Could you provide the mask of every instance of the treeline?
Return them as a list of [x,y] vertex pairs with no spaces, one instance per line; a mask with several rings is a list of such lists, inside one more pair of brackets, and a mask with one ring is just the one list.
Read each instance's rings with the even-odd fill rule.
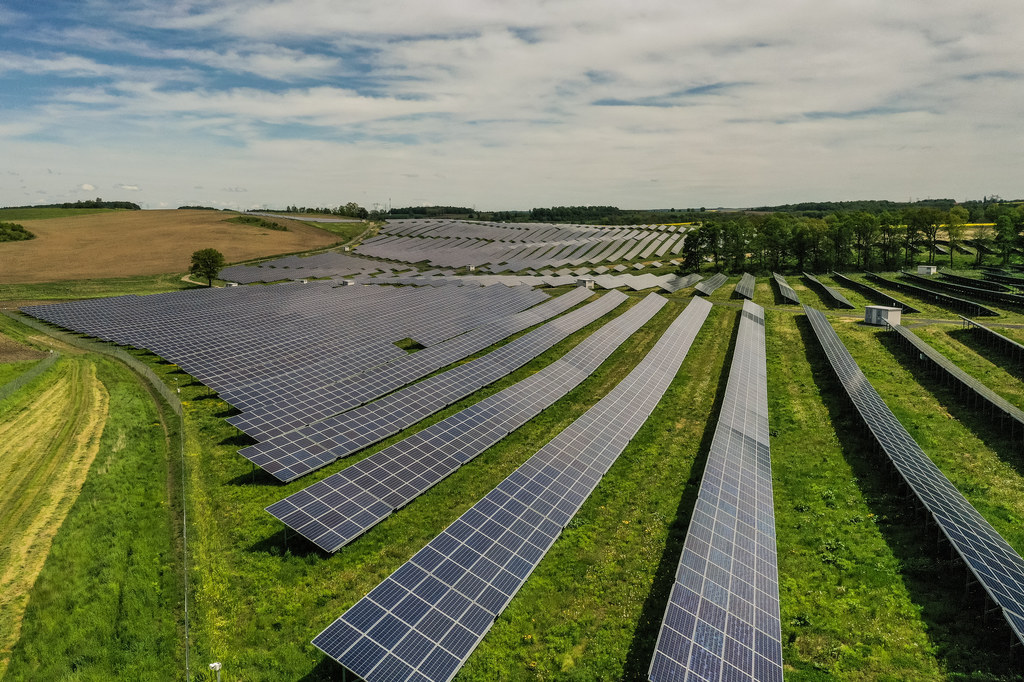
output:
[[[737,213],[705,214],[699,226],[688,233],[682,256],[684,270],[693,271],[709,260],[719,269],[734,272],[748,270],[784,272],[806,270],[816,272],[854,269],[895,269],[912,264],[924,253],[929,263],[936,263],[940,248],[948,250],[949,264],[953,267],[955,253],[972,253],[975,265],[983,265],[987,255],[995,255],[1004,265],[1021,253],[1024,246],[1024,210],[1012,204],[1001,202],[984,214],[995,224],[968,225],[971,211],[959,205],[944,210],[931,206],[914,205],[897,212],[884,211],[876,215],[867,211],[844,211],[831,213],[822,218],[779,212],[760,214]],[[964,244],[969,244],[975,251],[966,251]]]
[[334,215],[364,219],[371,217],[371,212],[354,202],[348,202],[347,204],[334,207],[312,207],[291,205],[282,210],[276,209],[266,209],[276,213],[291,213],[315,215]]
[[6,207],[5,208],[23,209],[38,208],[84,209],[112,209],[135,210],[141,210],[139,205],[131,202],[121,201],[105,201],[100,198],[92,200],[82,200],[73,202],[54,204],[24,206]]
[[995,194],[979,200],[970,200],[959,203],[952,199],[928,199],[911,202],[895,202],[884,200],[871,200],[828,202],[805,202],[772,206],[766,206],[750,209],[753,212],[787,213],[809,217],[823,218],[832,213],[847,212],[864,212],[877,215],[887,212],[897,213],[909,208],[933,208],[946,212],[958,204],[969,212],[969,222],[993,221],[993,211],[999,211],[998,207],[1007,203]]
[[193,210],[226,211],[230,211],[233,209],[220,209],[213,207],[198,205],[182,205],[184,206],[179,206],[177,210]]
[[403,218],[472,219],[477,218],[477,213],[473,208],[452,206],[421,206],[417,207],[410,207],[392,208],[387,211],[387,217],[397,219]]
[[27,230],[21,224],[0,222],[0,242],[20,241],[34,239],[35,235]]

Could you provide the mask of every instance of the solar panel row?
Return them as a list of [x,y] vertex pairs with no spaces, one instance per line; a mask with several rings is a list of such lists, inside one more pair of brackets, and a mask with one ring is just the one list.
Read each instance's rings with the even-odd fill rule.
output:
[[800,303],[798,295],[791,287],[783,276],[777,273],[772,273],[772,276],[779,290],[781,296],[789,303],[799,305]]
[[926,288],[952,292],[959,295],[972,297],[991,302],[1007,305],[1020,306],[1024,305],[1024,296],[1007,292],[997,291],[985,287],[971,286],[959,283],[932,279],[904,271],[902,271],[900,276]]
[[[132,296],[29,307],[27,313],[60,326],[121,344],[150,349],[224,395],[256,401],[293,381],[307,387],[330,377],[344,376],[406,356],[394,343],[415,333],[428,345],[458,335],[489,320],[521,311],[548,296],[527,287],[493,287],[488,289],[400,290],[388,287],[332,287],[324,283],[184,291],[143,297]],[[262,387],[252,396],[252,386]]]
[[[943,278],[958,284],[979,289],[983,289],[997,292],[1012,293],[1013,291],[1012,287],[1002,283],[997,280],[985,280],[957,275],[948,272],[940,271],[938,274]],[[990,272],[985,275],[989,276]]]
[[744,273],[741,278],[740,282],[735,286],[735,293],[740,296],[748,300],[752,300],[754,292],[756,281],[755,277],[749,273]]
[[603,316],[628,298],[619,292],[610,292],[599,299],[545,325],[479,358],[404,388],[372,402],[243,449],[239,453],[280,480],[289,481],[379,441],[402,430],[512,372],[569,335]]
[[452,678],[637,431],[656,406],[673,378],[712,305],[700,299],[692,301],[635,369],[592,408],[569,426],[402,566],[312,640],[314,645],[368,682],[388,680],[446,681]]
[[1018,639],[1024,642],[1024,560],[964,497],[921,449],[873,388],[822,313],[805,305],[804,309],[816,336],[845,391],[873,438],[922,505],[931,515],[936,524],[986,593],[1000,609]]
[[652,682],[715,680],[781,681],[783,676],[778,578],[769,437],[764,312],[761,306],[745,301],[724,398],[675,578],[648,675]]
[[952,310],[975,316],[995,316],[999,314],[995,311],[977,303],[899,281],[887,279],[873,273],[865,273],[866,277],[879,284],[909,293]]
[[840,292],[836,289],[825,284],[809,273],[803,271],[803,276],[832,302],[832,304],[843,308],[852,309],[856,307]]
[[336,383],[313,387],[300,383],[289,386],[271,400],[264,401],[252,409],[231,417],[227,421],[257,440],[266,441],[371,401],[541,322],[564,312],[592,295],[587,289],[575,289],[531,309],[493,321],[442,343],[406,356],[386,365]]
[[888,306],[901,308],[903,313],[919,313],[920,311],[916,308],[893,297],[887,293],[869,285],[847,277],[837,272],[833,271],[831,275],[833,279],[847,287],[863,293],[874,301],[881,303]]
[[1024,433],[1024,412],[994,392],[980,381],[957,366],[949,359],[904,326],[887,324],[887,328],[898,336],[897,337],[917,350],[919,359],[927,362],[961,387],[971,391],[975,397],[987,404],[994,414],[998,415],[1000,429],[1008,426],[1011,437],[1019,432]]
[[717,273],[711,277],[697,284],[695,288],[696,292],[705,295],[709,295],[711,294],[727,281],[728,277],[723,273]]
[[564,356],[539,372],[323,480],[268,507],[268,512],[328,552],[336,551],[402,506],[407,504],[448,475],[521,426],[562,397],[590,375],[615,349],[653,316],[667,301],[652,293],[628,311],[604,325]]
[[1012,357],[1014,361],[1018,363],[1018,370],[1024,369],[1024,355],[1024,345],[974,321],[962,316],[961,317],[966,328],[971,330],[980,335],[987,344],[996,346],[1002,352]]

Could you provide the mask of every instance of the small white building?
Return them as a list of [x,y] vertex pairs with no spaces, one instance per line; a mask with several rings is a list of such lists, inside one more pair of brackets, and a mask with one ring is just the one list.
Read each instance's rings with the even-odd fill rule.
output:
[[937,274],[937,266],[933,265],[917,265],[917,271],[918,275],[931,276]]
[[865,318],[865,323],[877,326],[885,326],[886,322],[892,325],[901,324],[901,308],[897,307],[871,305],[866,307]]
[[596,282],[593,278],[587,277],[583,277],[577,279],[576,283],[577,287],[584,287],[591,290],[595,289]]

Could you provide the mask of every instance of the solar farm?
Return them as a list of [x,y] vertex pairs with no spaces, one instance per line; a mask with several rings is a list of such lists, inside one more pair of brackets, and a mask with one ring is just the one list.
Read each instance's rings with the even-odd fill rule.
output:
[[[224,680],[343,679],[372,682],[516,679],[770,680],[795,679],[940,679],[977,673],[993,680],[1018,679],[1024,662],[1024,407],[1024,283],[1007,270],[985,278],[884,273],[811,274],[686,272],[680,267],[689,225],[602,226],[409,219],[386,222],[378,233],[351,247],[224,268],[227,286],[22,306],[10,321],[73,342],[118,349],[151,371],[182,410],[181,461],[170,459],[167,489],[181,493],[183,589],[170,617],[177,625],[174,676],[205,681],[209,662],[222,662]],[[898,307],[903,321],[874,328],[863,323],[866,305]],[[31,650],[11,654],[10,679],[29,679]],[[42,633],[28,610],[25,633]]]

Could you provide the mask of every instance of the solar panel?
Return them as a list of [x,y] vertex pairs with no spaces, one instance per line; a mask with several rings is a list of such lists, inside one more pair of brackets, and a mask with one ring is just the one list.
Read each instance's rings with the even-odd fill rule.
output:
[[836,281],[850,288],[858,291],[866,295],[873,300],[892,307],[897,307],[901,308],[903,313],[919,313],[920,310],[893,297],[887,293],[864,283],[854,280],[834,271],[830,274]]
[[1019,640],[1023,642],[1021,625],[1024,621],[1024,560],[967,500],[921,449],[873,388],[822,313],[805,305],[804,311],[812,325],[813,330],[844,390],[875,441],[921,504],[930,514],[944,536],[994,603],[998,606]]
[[772,273],[773,280],[775,281],[781,296],[788,302],[796,305],[800,304],[799,298],[797,294],[788,283],[784,277],[777,273]]
[[[1024,359],[1024,345],[997,332],[977,322],[961,316],[965,327],[981,335],[986,343],[998,347],[1002,352],[1011,356],[1016,362],[1021,363]],[[1024,369],[1024,365],[1017,368]]]
[[[905,271],[901,271],[900,276],[928,288],[949,291],[961,295],[969,296],[987,301],[1018,306],[1024,306],[1024,296],[991,289],[991,283],[980,282],[983,286],[968,285],[961,282],[937,280],[924,277]],[[958,279],[972,281],[967,278]]]
[[833,306],[851,309],[855,307],[843,294],[836,289],[825,284],[809,273],[803,272],[804,277],[830,300]]
[[717,273],[711,277],[697,284],[695,288],[695,292],[705,295],[709,295],[711,294],[727,281],[728,277],[723,273]]
[[623,381],[385,580],[314,638],[313,645],[368,682],[412,680],[450,681],[633,436],[653,410],[671,382],[712,305],[698,298],[676,319],[655,346]]
[[593,293],[584,289],[574,289],[539,306],[511,315],[504,316],[445,342],[406,356],[389,364],[340,382],[318,386],[296,383],[253,408],[226,420],[257,440],[266,441],[369,402],[526,329],[565,311],[590,297]]
[[873,273],[865,273],[865,276],[873,281],[898,290],[905,291],[924,299],[945,307],[971,315],[980,316],[995,316],[999,314],[995,311],[977,303],[899,281],[887,279]]
[[975,397],[983,401],[998,418],[1000,429],[1008,427],[1011,437],[1019,431],[1024,433],[1024,412],[994,392],[980,381],[957,366],[949,359],[904,326],[887,324],[887,328],[905,343],[911,345],[918,353],[919,360],[928,362],[930,366],[938,369],[949,379],[972,392]]
[[280,480],[289,481],[373,444],[408,427],[517,369],[558,342],[609,312],[627,298],[623,293],[611,292],[597,300],[547,324],[483,356],[390,394],[376,401],[242,449],[238,453]]
[[740,296],[748,300],[752,300],[756,282],[755,277],[749,273],[744,273],[741,278],[740,282],[735,286],[735,293]]
[[762,307],[745,300],[725,394],[690,524],[649,672],[651,682],[682,680],[782,681],[782,650],[768,418],[764,315]]
[[537,373],[323,480],[268,507],[270,513],[326,551],[334,552],[425,491],[541,412],[582,382],[621,344],[663,307],[667,299],[651,294],[630,310],[604,325],[564,356]]

